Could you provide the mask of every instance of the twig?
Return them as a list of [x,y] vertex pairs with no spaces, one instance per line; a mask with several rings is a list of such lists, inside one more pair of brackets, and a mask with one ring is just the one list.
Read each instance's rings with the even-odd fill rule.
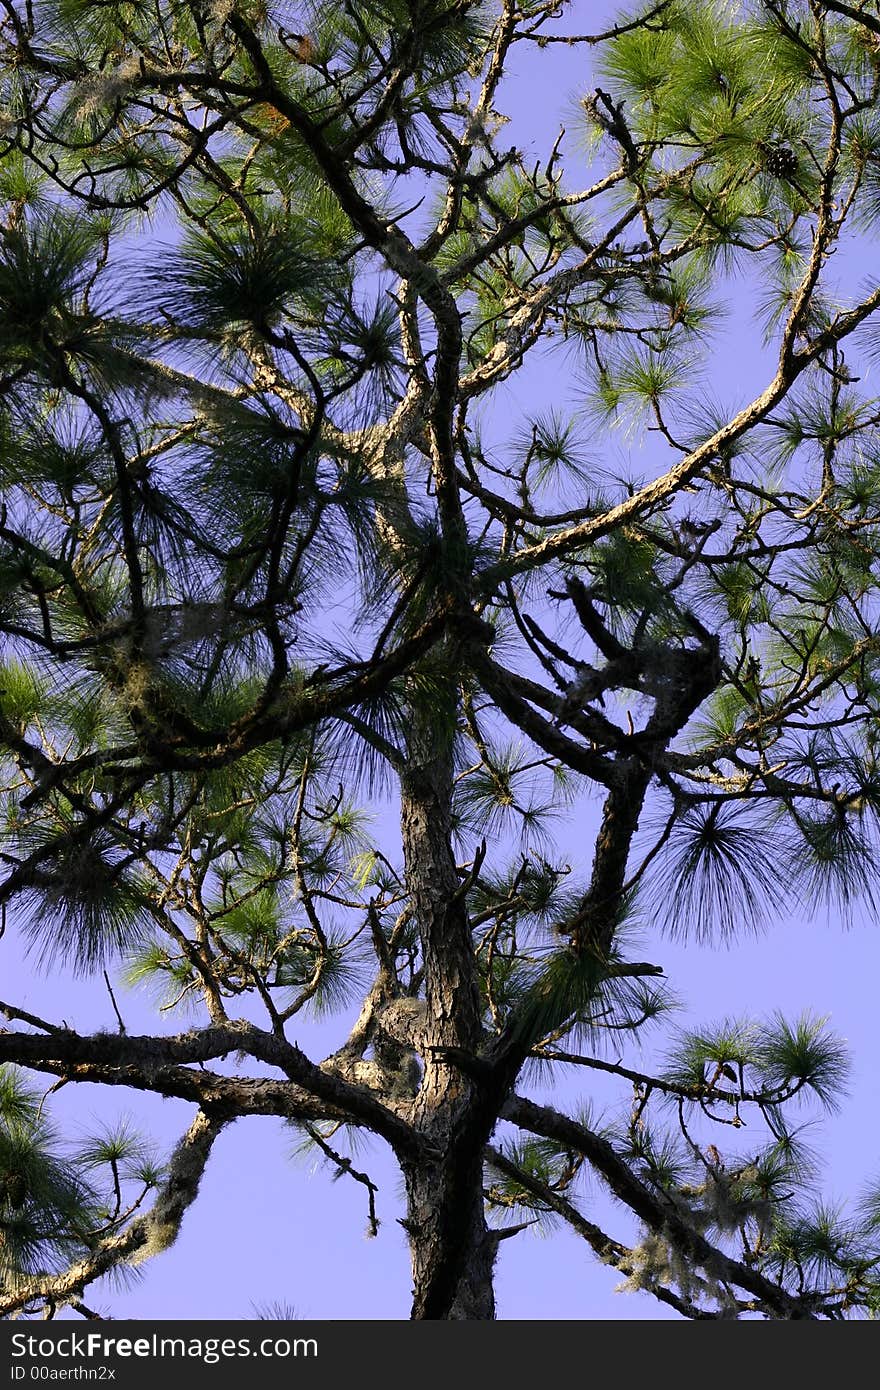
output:
[[378,1188],[366,1174],[354,1168],[350,1158],[335,1151],[327,1141],[314,1126],[307,1124],[304,1127],[310,1138],[321,1151],[337,1168],[336,1179],[346,1174],[368,1189],[368,1223],[367,1234],[372,1238],[378,1234],[379,1222],[376,1214],[375,1201]]
[[102,973],[118,1023],[120,1034],[125,1035],[127,1031],[116,1001],[115,997],[107,971],[104,969]]

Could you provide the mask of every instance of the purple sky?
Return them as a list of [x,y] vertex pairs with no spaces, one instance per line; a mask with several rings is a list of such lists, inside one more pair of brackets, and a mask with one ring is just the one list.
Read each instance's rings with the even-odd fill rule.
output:
[[[402,1318],[408,1315],[410,1283],[396,1168],[378,1141],[363,1151],[360,1163],[380,1185],[378,1238],[367,1240],[364,1189],[288,1157],[295,1137],[275,1120],[240,1121],[219,1140],[199,1197],[174,1248],[148,1264],[128,1290],[93,1289],[88,1301],[124,1317],[247,1318],[258,1304],[284,1300],[306,1318]],[[825,1189],[832,1198],[851,1196],[877,1171],[878,1136],[873,1026],[878,958],[875,925],[868,913],[857,913],[849,928],[807,905],[756,939],[748,934],[730,947],[697,946],[646,938],[643,957],[662,964],[686,1009],[679,1021],[710,1022],[722,1016],[810,1010],[829,1017],[854,1051],[851,1091],[840,1113],[825,1122],[812,1141],[827,1160]],[[613,1294],[619,1276],[595,1263],[585,1245],[557,1228],[547,1237],[528,1233],[502,1244],[497,1283],[499,1316],[506,1319],[661,1318],[674,1315],[645,1294]],[[572,128],[576,97],[590,82],[584,51],[555,46],[541,54],[524,46],[513,55],[510,79],[497,105],[513,116],[502,140],[545,156],[561,122]],[[103,983],[36,974],[22,958],[13,926],[0,947],[0,996],[35,1012],[86,1030],[115,1026]],[[129,1113],[164,1146],[184,1130],[192,1109],[182,1103],[70,1084],[53,1097],[53,1114],[73,1135],[87,1130],[96,1117]],[[735,405],[766,383],[766,360],[756,349],[758,335],[741,303],[728,325],[710,366],[710,381]],[[496,394],[486,429],[510,428],[525,408],[577,408],[577,383],[539,365],[512,380]],[[592,810],[581,809],[559,825],[561,849],[583,873],[592,844]],[[626,1104],[626,1088],[595,1088],[592,1076],[567,1074],[554,1093],[559,1103],[588,1094]],[[122,990],[118,997],[130,1032],[152,1031],[154,1017],[143,995]],[[589,1209],[612,1235],[632,1236],[633,1227],[594,1185]],[[572,30],[599,27],[613,7],[581,0],[570,11]],[[314,1056],[329,1050],[338,1035],[305,1023],[290,1034]],[[390,844],[398,843],[392,812],[376,807]],[[862,268],[853,258],[838,270],[857,279]],[[180,1019],[162,1026],[186,1027]]]

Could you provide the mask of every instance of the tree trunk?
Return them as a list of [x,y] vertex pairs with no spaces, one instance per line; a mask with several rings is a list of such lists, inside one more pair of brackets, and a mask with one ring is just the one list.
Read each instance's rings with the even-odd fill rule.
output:
[[[449,1233],[443,1229],[443,1218],[450,1206],[443,1161],[437,1165],[426,1165],[406,1172],[407,1212],[406,1226],[409,1235],[413,1278],[413,1318],[439,1318],[454,1320],[493,1320],[495,1316],[493,1269],[498,1239],[486,1228],[482,1191],[481,1172],[479,1166],[468,1184],[470,1190],[462,1207],[451,1212],[460,1228],[458,1235],[462,1248],[457,1264],[458,1272],[443,1289],[437,1276],[447,1257]],[[443,1303],[447,1311],[438,1311]]]
[[448,710],[422,709],[415,701],[411,713],[407,767],[401,783],[402,832],[407,882],[419,928],[424,974],[426,1008],[422,1050],[424,1069],[416,1104],[416,1123],[434,1158],[405,1168],[414,1287],[413,1318],[494,1318],[492,1275],[495,1241],[486,1228],[482,1194],[482,1148],[485,1140],[473,1122],[481,1106],[474,1080],[449,1058],[447,1048],[473,1055],[478,1051],[482,1034],[481,1005],[468,915],[455,862],[452,841],[453,743],[455,683],[450,675]]

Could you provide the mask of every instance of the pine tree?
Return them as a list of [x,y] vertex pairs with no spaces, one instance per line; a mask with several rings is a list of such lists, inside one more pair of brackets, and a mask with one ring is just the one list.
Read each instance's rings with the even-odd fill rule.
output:
[[[346,1150],[346,1135],[367,1131],[391,1148],[404,1179],[416,1319],[492,1319],[498,1245],[539,1219],[567,1223],[596,1258],[685,1317],[845,1318],[877,1308],[880,1200],[875,1189],[841,1215],[824,1205],[792,1112],[805,1096],[831,1110],[846,1077],[846,1050],[821,1019],[738,1020],[677,1034],[666,1061],[650,1071],[608,1057],[671,1007],[661,965],[635,957],[635,923],[708,940],[751,928],[796,894],[844,905],[871,891],[880,808],[880,641],[876,635],[880,408],[865,379],[880,288],[841,289],[835,254],[866,244],[880,203],[880,24],[867,5],[820,0],[661,0],[589,35],[557,0],[347,0],[340,4],[189,0],[6,0],[2,8],[3,117],[0,121],[0,743],[3,765],[2,903],[37,963],[151,986],[161,1007],[154,1036],[77,1031],[4,1000],[0,1082],[0,1312],[88,1311],[88,1288],[173,1242],[222,1128],[256,1114],[283,1117],[335,1173],[361,1182],[376,1229],[375,1185]],[[131,1127],[111,1125],[70,1151],[51,1127],[38,1076],[172,1096],[193,1105],[193,1121],[164,1166]],[[582,51],[589,81],[576,116],[587,181],[563,138],[536,160],[504,139],[512,55],[538,74],[559,43]],[[725,304],[749,295],[765,326],[766,384],[743,406],[713,400]],[[489,406],[539,352],[582,392],[583,409],[538,401],[513,432]],[[622,1108],[614,1125],[546,1103],[541,1077],[570,1067],[617,1078]],[[571,866],[554,849],[553,816],[580,815],[590,790],[602,803],[591,852]],[[582,1181],[596,1173],[641,1231],[627,1242],[584,1215]],[[316,1060],[293,1037],[306,1015],[339,1021],[336,1050]],[[400,837],[391,845],[369,816],[380,799],[399,806]],[[625,475],[601,463],[612,433]]]

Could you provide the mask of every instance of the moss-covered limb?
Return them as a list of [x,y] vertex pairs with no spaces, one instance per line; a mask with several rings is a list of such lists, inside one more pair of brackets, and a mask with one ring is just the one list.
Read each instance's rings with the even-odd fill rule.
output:
[[502,1116],[526,1131],[559,1141],[574,1152],[583,1154],[603,1178],[614,1195],[642,1220],[648,1228],[673,1244],[687,1260],[709,1270],[713,1277],[745,1290],[758,1299],[762,1308],[770,1317],[789,1320],[816,1319],[822,1301],[808,1295],[798,1297],[742,1262],[727,1255],[687,1221],[680,1208],[641,1180],[605,1138],[559,1112],[515,1095],[504,1104]]
[[24,1281],[13,1290],[0,1292],[0,1316],[8,1317],[29,1307],[44,1303],[58,1306],[77,1299],[91,1283],[121,1265],[136,1265],[167,1249],[176,1239],[186,1212],[195,1200],[215,1141],[231,1117],[199,1111],[171,1156],[166,1177],[149,1212],[133,1220],[123,1231],[105,1237],[84,1257],[59,1274],[40,1275]]
[[[576,1205],[548,1183],[514,1162],[497,1147],[489,1146],[485,1152],[491,1168],[504,1175],[535,1200],[540,1209],[552,1212],[563,1220],[576,1234],[580,1236],[603,1263],[616,1269],[628,1279],[632,1278],[637,1269],[638,1259],[634,1250],[610,1236],[600,1227],[586,1218]],[[723,1312],[708,1311],[663,1283],[653,1282],[643,1284],[644,1290],[685,1317],[694,1320],[711,1320],[724,1316]],[[505,1228],[499,1233],[502,1237],[508,1233]],[[492,1201],[491,1189],[488,1200]]]

